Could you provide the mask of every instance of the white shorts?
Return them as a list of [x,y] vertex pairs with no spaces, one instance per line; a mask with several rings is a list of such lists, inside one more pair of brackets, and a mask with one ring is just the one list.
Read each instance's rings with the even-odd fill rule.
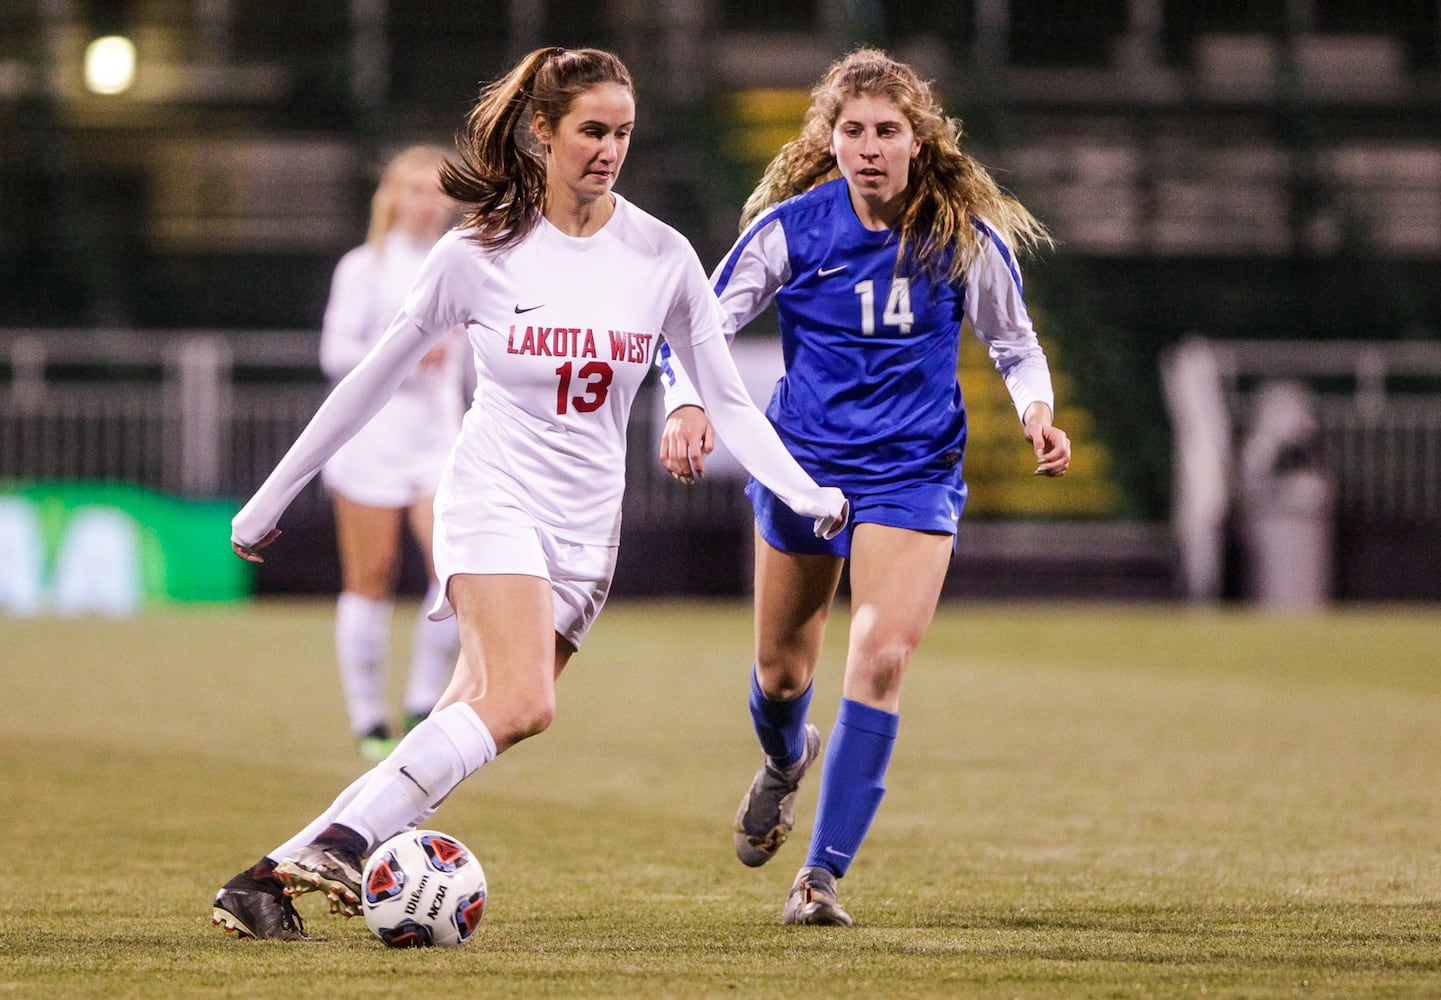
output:
[[555,632],[577,650],[607,599],[619,548],[615,545],[574,542],[560,539],[526,512],[514,506],[496,502],[493,494],[489,501],[480,498],[438,503],[433,547],[440,594],[428,617],[439,622],[455,613],[447,597],[450,579],[454,574],[512,574],[536,576],[551,583]]
[[424,421],[418,418],[427,416],[405,399],[403,406],[394,406],[392,402],[335,452],[322,468],[320,479],[329,490],[365,506],[392,509],[405,508],[434,496],[458,429],[433,413]]
[[323,467],[321,475],[322,481],[328,490],[363,506],[386,509],[408,508],[433,496],[437,477],[420,474],[409,474],[393,466],[377,467],[353,466],[332,461]]

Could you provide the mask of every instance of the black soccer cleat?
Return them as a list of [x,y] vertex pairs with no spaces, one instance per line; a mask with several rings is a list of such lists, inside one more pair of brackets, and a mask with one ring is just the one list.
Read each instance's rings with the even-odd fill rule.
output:
[[308,941],[319,940],[306,935],[302,921],[291,899],[285,894],[281,880],[274,877],[258,878],[248,869],[234,877],[219,890],[213,902],[212,923],[242,939],[271,939],[291,941]]
[[324,846],[318,842],[297,849],[291,856],[277,863],[276,875],[284,883],[286,896],[294,897],[313,890],[323,891],[329,900],[331,912],[350,917],[361,915],[361,876],[363,866],[359,855],[338,846]]

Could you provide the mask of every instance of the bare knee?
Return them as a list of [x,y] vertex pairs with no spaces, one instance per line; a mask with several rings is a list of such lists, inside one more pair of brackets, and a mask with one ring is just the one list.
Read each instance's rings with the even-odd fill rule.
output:
[[845,685],[848,697],[858,698],[872,704],[893,703],[898,697],[905,672],[916,644],[912,642],[896,640],[858,651],[859,655],[853,657],[847,668]]
[[468,702],[490,731],[500,751],[521,741],[538,735],[549,728],[554,719],[556,708],[553,690],[547,694],[508,699],[504,705],[497,698],[481,696]]
[[395,594],[398,574],[398,561],[378,545],[375,551],[357,555],[353,554],[342,558],[342,589],[373,600],[388,600]]
[[543,701],[538,701],[526,706],[516,715],[514,725],[515,740],[519,740],[538,735],[550,727],[555,717],[555,703],[553,698]]
[[802,694],[810,684],[815,667],[814,659],[799,650],[760,652],[756,660],[755,671],[760,688],[767,698],[780,701],[791,700]]

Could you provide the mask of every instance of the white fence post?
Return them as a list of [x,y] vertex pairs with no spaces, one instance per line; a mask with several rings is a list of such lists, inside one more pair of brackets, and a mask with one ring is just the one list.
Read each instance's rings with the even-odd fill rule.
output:
[[1186,597],[1197,602],[1216,601],[1223,595],[1225,521],[1231,502],[1230,482],[1232,465],[1231,428],[1218,359],[1212,343],[1199,337],[1188,337],[1168,352],[1162,367],[1162,380],[1173,429],[1173,523],[1180,560],[1181,581]]
[[168,360],[167,379],[172,383],[168,398],[173,411],[167,415],[174,428],[174,452],[166,460],[166,477],[182,496],[213,496],[221,491],[224,456],[228,455],[228,433],[232,356],[229,346],[218,336],[196,335],[184,338],[174,347]]

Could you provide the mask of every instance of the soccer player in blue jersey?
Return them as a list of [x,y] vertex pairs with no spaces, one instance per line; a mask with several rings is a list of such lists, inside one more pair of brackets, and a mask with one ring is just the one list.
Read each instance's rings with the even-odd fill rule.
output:
[[[800,136],[782,147],[744,207],[741,237],[711,276],[732,336],[774,300],[779,314],[785,370],[766,411],[790,450],[813,477],[840,486],[853,504],[848,530],[825,542],[754,479],[746,488],[756,515],[756,655],[750,693],[751,716],[766,759],[741,803],[734,828],[739,859],[752,867],[768,862],[792,830],[798,783],[820,754],[820,731],[806,717],[824,630],[845,560],[850,559],[852,621],[840,708],[827,749],[811,846],[782,910],[785,924],[851,925],[836,891],[876,815],[897,731],[902,676],[935,613],[967,490],[961,475],[967,422],[957,375],[961,322],[968,317],[1008,386],[1041,476],[1063,476],[1071,459],[1068,436],[1052,424],[1053,394],[1048,366],[1027,314],[1015,253],[1050,242],[1043,226],[959,146],[960,122],[945,117],[929,86],[909,66],[864,48],[834,64],[813,92]],[[681,481],[694,482],[715,440],[682,366],[662,357],[668,414],[660,460]]]

